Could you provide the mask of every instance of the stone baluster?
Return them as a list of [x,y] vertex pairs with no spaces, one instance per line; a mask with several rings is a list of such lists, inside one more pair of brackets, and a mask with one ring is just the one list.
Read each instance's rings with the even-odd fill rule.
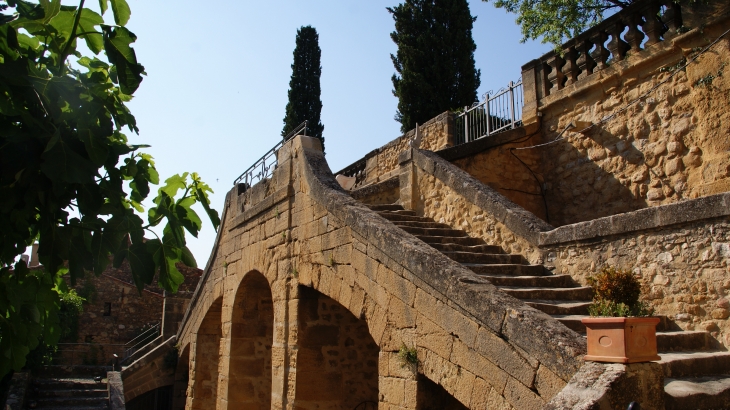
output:
[[593,73],[593,70],[596,65],[590,54],[590,51],[593,46],[593,43],[590,38],[586,37],[577,41],[577,46],[576,48],[580,55],[579,56],[576,61],[577,66],[580,71],[577,78],[579,80],[583,79],[587,77]]
[[670,0],[665,3],[666,8],[662,18],[663,23],[667,26],[668,30],[664,35],[665,39],[673,37],[677,35],[680,27],[682,27],[682,23],[681,6],[673,1],[674,0]]
[[542,95],[538,96],[541,98],[549,95],[552,85],[550,80],[549,75],[551,71],[551,67],[545,62],[541,62],[539,74],[541,75],[540,80]]
[[641,15],[637,13],[638,14],[632,14],[627,17],[628,32],[625,35],[626,42],[630,45],[630,51],[637,52],[641,50],[641,44],[645,36],[638,28],[643,24],[643,19]]
[[563,84],[565,79],[564,75],[561,69],[565,63],[565,60],[558,55],[555,54],[547,59],[546,63],[550,66],[551,70],[548,74],[548,80],[551,85],[548,94],[553,93],[563,88]]
[[599,30],[590,37],[591,40],[596,46],[591,55],[596,65],[595,71],[599,71],[605,69],[607,66],[606,62],[609,56],[609,50],[605,47],[605,43],[608,38],[608,34],[604,30]]
[[609,27],[608,32],[611,36],[611,39],[607,46],[611,53],[611,55],[615,61],[620,61],[624,59],[627,51],[629,50],[630,45],[621,39],[621,35],[626,25],[622,22],[617,22]]
[[661,35],[664,33],[664,24],[659,19],[660,4],[655,1],[649,1],[642,11],[644,22],[641,26],[643,31],[648,38],[647,42],[645,44],[645,48],[662,41]]
[[575,83],[578,79],[579,69],[577,63],[578,52],[576,50],[574,45],[570,45],[565,52],[564,59],[565,63],[562,69],[562,71],[566,79],[565,84],[566,86]]

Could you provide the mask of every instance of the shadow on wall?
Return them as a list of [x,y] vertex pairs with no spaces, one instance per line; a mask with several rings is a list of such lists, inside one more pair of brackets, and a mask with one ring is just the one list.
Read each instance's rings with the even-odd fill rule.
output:
[[357,406],[366,407],[367,403],[378,403],[378,371],[379,349],[370,334],[366,322],[357,318],[339,303],[311,288],[299,286],[299,322],[296,389],[297,397],[295,408],[332,408],[353,409]]
[[640,185],[632,185],[625,182],[642,181],[649,176],[642,171],[627,177],[622,170],[640,166],[644,161],[644,154],[630,143],[605,130],[593,130],[588,134],[570,133],[565,141],[547,149],[543,154],[545,171],[544,175],[549,221],[554,227],[568,224],[636,210],[646,207],[647,203],[642,196],[647,194]]

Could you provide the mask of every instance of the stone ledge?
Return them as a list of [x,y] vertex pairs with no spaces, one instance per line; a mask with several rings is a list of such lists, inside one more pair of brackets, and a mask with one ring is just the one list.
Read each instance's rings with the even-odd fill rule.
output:
[[563,226],[548,232],[540,232],[538,246],[555,245],[588,240],[604,237],[665,227],[673,225],[726,216],[730,216],[730,193],[723,193],[649,208],[626,213],[614,215],[584,222]]
[[367,197],[373,195],[392,189],[397,189],[399,186],[399,176],[394,176],[386,180],[366,186],[360,188],[350,192],[350,195],[355,199],[359,200]]
[[230,231],[237,228],[244,223],[279,203],[294,195],[292,187],[288,185],[287,186],[279,189],[272,194],[264,198],[259,202],[257,204],[246,210],[241,214],[235,217],[231,226],[228,230]]
[[113,372],[107,372],[107,381],[109,400],[109,410],[125,410],[124,390],[121,376],[120,372],[115,371]]
[[439,156],[448,161],[453,161],[478,154],[489,149],[515,141],[527,135],[523,126],[518,128],[498,133],[488,137],[484,137],[470,142],[441,150],[436,152]]

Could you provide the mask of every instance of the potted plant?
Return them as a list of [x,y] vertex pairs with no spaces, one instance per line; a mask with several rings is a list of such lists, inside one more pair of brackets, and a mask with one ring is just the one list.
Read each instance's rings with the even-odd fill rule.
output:
[[657,355],[656,326],[660,320],[655,317],[649,317],[652,312],[640,299],[641,285],[638,279],[629,271],[607,266],[598,274],[587,279],[594,290],[594,301],[589,307],[590,318],[581,319],[586,328],[587,338],[587,354],[584,360],[603,362],[626,363],[648,362],[662,359]]

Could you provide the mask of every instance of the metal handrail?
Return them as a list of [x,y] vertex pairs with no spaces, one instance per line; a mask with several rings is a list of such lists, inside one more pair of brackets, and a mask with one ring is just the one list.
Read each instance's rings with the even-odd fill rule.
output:
[[456,121],[457,134],[456,139],[456,144],[462,144],[500,132],[520,126],[522,118],[522,108],[524,104],[522,81],[510,82],[508,86],[500,90],[490,97],[491,91],[485,94],[484,102],[474,104],[470,107],[464,107],[464,111],[457,116]]
[[[128,342],[124,344],[125,349],[123,358],[125,359],[129,357],[135,353],[139,348],[145,345],[156,338],[159,334],[160,327],[160,323],[156,323],[153,327],[144,331],[140,334]],[[154,337],[150,336],[154,335]]]
[[276,154],[283,144],[303,130],[305,137],[309,121],[305,120],[290,132],[280,141],[240,175],[239,177],[234,180],[233,185],[236,185],[240,183],[244,184],[244,190],[254,185],[254,179],[258,182],[271,176],[278,163]]

